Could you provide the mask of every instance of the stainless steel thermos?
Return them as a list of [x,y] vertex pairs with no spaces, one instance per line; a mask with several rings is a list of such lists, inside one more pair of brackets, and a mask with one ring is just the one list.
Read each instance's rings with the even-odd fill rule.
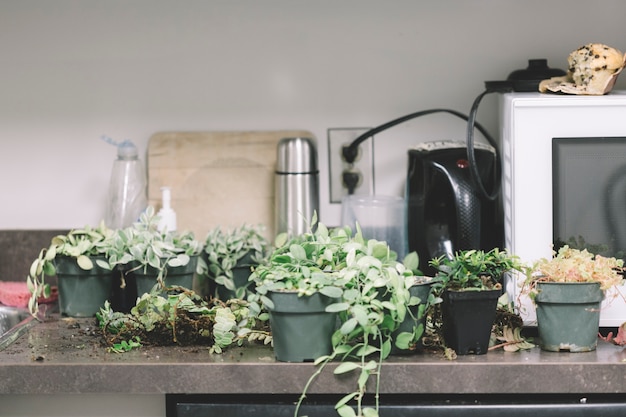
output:
[[275,225],[277,234],[285,232],[292,236],[308,232],[311,219],[315,211],[319,212],[319,172],[317,162],[317,151],[313,139],[296,137],[298,138],[285,138],[280,140],[277,147],[277,160],[275,180]]

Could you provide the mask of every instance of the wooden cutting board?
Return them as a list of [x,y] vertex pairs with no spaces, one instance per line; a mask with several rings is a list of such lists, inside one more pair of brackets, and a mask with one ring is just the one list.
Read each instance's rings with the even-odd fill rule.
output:
[[209,231],[218,226],[225,230],[245,224],[262,224],[266,226],[267,238],[274,239],[274,175],[277,156],[277,145],[280,139],[288,137],[307,137],[315,139],[311,132],[296,130],[279,131],[176,132],[158,132],[149,139],[147,157],[149,203],[157,209],[161,208],[161,186],[171,187],[172,207],[177,214],[178,230],[192,230],[198,239],[203,240]]

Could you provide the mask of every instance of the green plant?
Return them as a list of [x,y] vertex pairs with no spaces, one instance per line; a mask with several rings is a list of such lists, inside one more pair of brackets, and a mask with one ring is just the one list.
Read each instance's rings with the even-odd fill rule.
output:
[[501,288],[504,273],[510,271],[526,272],[527,268],[516,255],[511,254],[505,250],[495,248],[486,252],[482,250],[469,250],[459,251],[452,257],[443,256],[432,259],[429,264],[437,270],[434,287],[440,293],[443,289],[456,290],[481,290]]
[[363,407],[367,384],[371,376],[375,378],[375,398],[378,399],[381,365],[391,352],[392,343],[405,350],[420,337],[424,329],[418,325],[410,331],[392,336],[407,315],[410,306],[423,303],[422,315],[433,298],[420,300],[410,295],[409,287],[418,283],[418,258],[416,253],[409,254],[402,264],[398,262],[396,253],[391,250],[386,242],[364,239],[358,225],[354,237],[349,227],[328,230],[323,224],[317,224],[315,216],[312,222],[316,229],[285,242],[274,251],[267,261],[256,268],[251,277],[256,282],[256,309],[260,310],[263,305],[271,309],[272,303],[265,295],[270,291],[294,291],[303,297],[318,292],[339,300],[327,307],[327,311],[339,313],[340,325],[332,337],[332,353],[314,360],[318,367],[304,388],[296,409],[296,416],[305,398],[308,387],[330,362],[337,360],[343,362],[333,370],[337,375],[352,372],[359,372],[356,389],[342,398],[335,406],[339,414],[344,417],[355,415],[354,408],[350,405],[355,404],[357,415],[375,416],[378,412],[378,404],[374,407]]
[[606,290],[623,282],[624,260],[613,257],[606,257],[594,254],[586,250],[574,249],[566,245],[554,253],[551,259],[543,258],[534,263],[533,267],[527,272],[527,279],[525,284],[531,287],[531,298],[537,293],[532,290],[536,282],[599,282],[601,290]]
[[[409,312],[409,307],[420,304],[420,314],[424,314],[429,305],[435,301],[431,294],[428,300],[420,300],[410,295],[409,288],[420,280],[414,274],[418,264],[417,254],[413,253],[406,257],[403,264],[398,262],[386,243],[373,240],[364,240],[357,226],[357,232],[351,243],[351,248],[346,259],[346,266],[339,271],[339,278],[347,281],[341,301],[328,307],[329,311],[339,311],[341,326],[332,337],[333,350],[331,354],[317,359],[315,363],[320,366],[319,372],[329,363],[338,359],[343,362],[335,368],[334,373],[338,375],[353,372],[358,373],[356,389],[339,400],[335,407],[341,417],[362,416],[377,416],[381,369],[384,361],[390,355],[393,343],[400,349],[407,349],[421,337],[424,330],[422,326],[414,327],[411,332],[405,332],[394,334]],[[374,387],[375,406],[366,408],[363,403],[370,378],[375,378]],[[300,399],[300,403],[305,399],[306,388]],[[356,411],[351,405],[355,403]]]
[[[31,265],[27,279],[28,287],[31,293],[28,305],[30,313],[36,317],[39,310],[37,300],[41,297],[50,297],[50,286],[45,281],[45,276],[56,276],[55,260],[62,256],[75,258],[78,266],[84,270],[91,270],[94,266],[93,257],[106,255],[109,240],[113,233],[111,229],[107,228],[102,221],[97,227],[85,226],[84,228],[71,230],[67,235],[58,235],[53,237],[48,248],[43,248]],[[95,261],[101,266],[107,264],[103,258]]]
[[205,240],[204,251],[207,265],[201,264],[202,276],[214,280],[217,284],[235,292],[237,298],[245,299],[246,288],[242,287],[237,288],[234,281],[233,267],[246,260],[248,268],[251,264],[259,264],[265,257],[270,244],[263,234],[264,226],[254,226],[245,224],[241,226],[225,232],[219,227],[215,228],[209,232]]
[[195,239],[192,232],[186,231],[174,233],[158,230],[159,217],[155,215],[154,207],[149,206],[140,216],[139,221],[129,227],[117,230],[106,242],[105,250],[108,260],[107,267],[111,269],[117,266],[130,265],[132,270],[146,269],[151,267],[158,271],[157,282],[163,286],[168,267],[175,267],[187,265],[192,256],[198,256],[203,248],[203,243]]
[[171,287],[165,296],[156,289],[142,295],[129,313],[114,312],[108,301],[96,316],[105,341],[111,351],[120,353],[146,345],[168,345],[177,344],[181,345],[206,344],[211,352],[218,353],[233,345],[241,345],[246,340],[270,343],[272,338],[256,318],[251,315],[246,302],[242,300],[230,300],[226,303],[209,304],[191,290],[180,287]]

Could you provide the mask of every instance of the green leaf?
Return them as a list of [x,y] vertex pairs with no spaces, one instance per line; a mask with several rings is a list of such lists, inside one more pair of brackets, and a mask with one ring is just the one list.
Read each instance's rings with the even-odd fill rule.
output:
[[368,369],[363,368],[361,372],[357,381],[357,385],[360,389],[364,389],[370,376],[371,372],[369,369]]
[[91,259],[87,256],[85,255],[81,255],[77,257],[77,263],[80,268],[87,271],[93,269],[93,263]]
[[290,252],[293,257],[298,260],[305,260],[307,259],[306,252],[302,246],[296,244],[292,244],[290,247]]
[[357,392],[353,392],[353,393],[348,394],[343,397],[336,403],[335,408],[338,409],[344,406],[359,394]]
[[350,372],[360,367],[361,366],[357,363],[353,362],[344,362],[339,365],[335,369],[333,373],[336,374],[341,374],[345,373]]
[[336,409],[336,410],[340,417],[356,417],[356,414],[352,407],[348,406],[349,405],[345,405],[343,406]]
[[45,275],[52,276],[56,275],[56,269],[54,265],[53,264],[49,262],[45,262],[43,266],[43,272]]
[[376,347],[371,345],[366,345],[368,346],[363,346],[357,351],[356,355],[360,357],[365,357],[379,350],[380,349]]
[[326,307],[325,310],[327,312],[334,313],[348,310],[350,306],[348,303],[335,303]]
[[321,293],[331,298],[339,298],[343,295],[343,290],[340,288],[332,286],[326,286],[328,287],[323,287],[318,291]]
[[96,263],[100,268],[108,270],[111,270],[111,267],[109,263],[101,259],[98,259],[97,258]]
[[401,333],[397,335],[395,342],[396,347],[400,349],[407,350],[409,347],[413,339],[413,334],[408,332],[401,332]]
[[350,334],[356,327],[358,323],[356,319],[355,318],[351,318],[346,321],[343,324],[340,329],[340,332],[345,335]]
[[403,265],[409,270],[414,272],[418,271],[419,265],[419,258],[418,253],[414,251],[406,255],[403,261]]
[[378,417],[379,415],[378,411],[376,409],[369,407],[365,407],[367,408],[363,408],[362,411],[363,417]]
[[352,311],[355,318],[361,326],[366,326],[368,321],[367,311],[361,306],[357,305],[353,307]]

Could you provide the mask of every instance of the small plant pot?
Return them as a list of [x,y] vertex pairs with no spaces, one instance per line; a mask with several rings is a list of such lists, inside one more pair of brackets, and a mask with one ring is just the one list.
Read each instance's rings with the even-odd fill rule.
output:
[[274,304],[274,308],[269,310],[270,322],[275,356],[278,361],[287,362],[307,362],[312,361],[321,356],[330,354],[332,350],[332,336],[337,326],[337,313],[327,313],[324,308],[337,301],[318,293],[308,296],[299,297],[296,292],[269,292],[268,296]]
[[[187,265],[175,267],[167,266],[164,275],[164,283],[166,287],[173,286],[180,286],[188,289],[192,289],[198,258],[197,256],[192,256]],[[142,266],[132,271],[135,278],[137,290],[137,294],[139,297],[145,293],[149,293],[157,283],[157,279],[159,271],[155,268],[150,266]]]
[[95,266],[90,270],[84,270],[78,266],[75,258],[67,257],[59,257],[55,262],[55,266],[58,280],[59,302],[60,311],[62,315],[72,317],[93,317],[98,312],[110,295],[112,284],[112,272],[102,268],[95,263],[96,258],[91,258]]
[[496,315],[497,301],[501,294],[501,290],[467,291],[451,291],[445,290],[443,294],[442,312],[443,332],[446,346],[455,350],[458,355],[477,354],[487,354],[491,332]]
[[235,290],[229,289],[222,285],[215,283],[218,298],[224,301],[237,297],[236,291],[241,288],[255,288],[250,284],[249,278],[252,272],[252,267],[258,264],[253,261],[250,253],[248,253],[238,261],[236,266],[232,268],[232,273]]
[[563,351],[576,352],[588,352],[596,349],[599,328],[600,312],[600,305],[604,295],[599,283],[579,283],[537,282],[537,288],[538,292],[535,301],[537,308],[537,324],[541,350],[559,352]]
[[[423,329],[425,329],[426,321],[426,316],[425,311],[420,317],[419,314],[420,306],[424,304],[428,299],[433,283],[427,282],[414,285],[409,288],[410,296],[418,297],[421,301],[419,305],[412,306],[408,307],[412,314],[407,314],[404,320],[392,335],[393,341],[401,332],[413,332],[413,329],[421,325]],[[420,337],[416,344],[414,349],[409,350],[401,349],[394,345],[392,347],[391,354],[398,355],[408,354],[423,348],[423,345]]]
[[[118,265],[112,270],[113,281],[110,298],[111,308],[117,312],[129,313],[135,305],[137,297],[137,288],[134,274],[128,270],[131,268],[127,265]],[[122,288],[122,281],[126,284]]]

